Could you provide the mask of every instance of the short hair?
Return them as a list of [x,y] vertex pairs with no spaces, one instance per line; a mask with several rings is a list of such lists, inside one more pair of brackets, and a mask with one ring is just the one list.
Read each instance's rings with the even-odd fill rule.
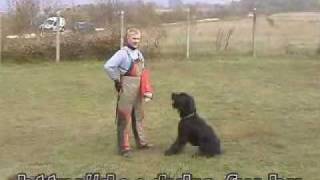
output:
[[141,31],[139,29],[135,28],[128,28],[126,33],[126,37],[128,37],[134,35],[141,34]]

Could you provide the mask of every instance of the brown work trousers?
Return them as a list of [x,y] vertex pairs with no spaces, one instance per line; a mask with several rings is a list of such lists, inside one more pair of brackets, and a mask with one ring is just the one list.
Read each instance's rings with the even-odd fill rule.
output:
[[144,117],[143,100],[140,93],[140,77],[128,76],[123,76],[121,80],[122,82],[122,91],[119,95],[119,99],[117,107],[117,129],[118,143],[119,153],[126,151],[131,149],[129,140],[130,128],[130,124],[132,129],[135,139],[137,146],[142,146],[146,144],[146,142],[143,131],[143,121]]

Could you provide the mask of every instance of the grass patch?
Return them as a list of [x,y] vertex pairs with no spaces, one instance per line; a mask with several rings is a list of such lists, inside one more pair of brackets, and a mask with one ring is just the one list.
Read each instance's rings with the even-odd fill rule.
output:
[[[152,77],[156,91],[155,98],[146,108],[145,130],[148,137],[155,145],[155,149],[144,151],[134,151],[132,159],[124,159],[116,154],[116,139],[114,119],[115,95],[111,81],[107,79],[102,67],[103,62],[94,61],[31,64],[16,65],[12,64],[5,64],[0,67],[0,143],[1,147],[0,176],[5,177],[18,172],[25,172],[31,175],[42,173],[56,173],[60,177],[81,177],[87,172],[116,173],[118,178],[123,177],[152,179],[161,171],[177,177],[186,172],[193,173],[194,177],[222,179],[229,172],[236,171],[243,177],[267,177],[268,172],[276,172],[285,177],[299,177],[310,180],[315,180],[319,173],[320,146],[318,142],[319,138],[320,97],[319,93],[320,83],[320,61],[311,59],[263,58],[231,57],[204,57],[188,61],[171,59],[154,59],[148,65],[152,71]],[[177,132],[178,114],[171,108],[170,95],[174,91],[187,91],[195,97],[199,112],[215,129],[222,140],[222,146],[225,153],[221,156],[211,159],[190,157],[197,150],[189,145],[182,154],[171,157],[164,157],[163,152],[173,142]]]

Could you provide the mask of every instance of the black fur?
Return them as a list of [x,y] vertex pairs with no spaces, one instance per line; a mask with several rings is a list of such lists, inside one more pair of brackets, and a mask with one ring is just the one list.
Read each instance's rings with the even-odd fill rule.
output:
[[176,154],[180,152],[184,146],[188,142],[194,146],[199,146],[199,155],[210,157],[221,153],[220,145],[220,141],[210,126],[206,124],[206,123],[202,118],[197,115],[195,103],[193,97],[185,93],[172,93],[171,97],[172,103],[173,108],[177,109],[180,115],[180,121],[178,127],[178,136],[176,140],[169,149],[165,151],[165,155],[171,155]]

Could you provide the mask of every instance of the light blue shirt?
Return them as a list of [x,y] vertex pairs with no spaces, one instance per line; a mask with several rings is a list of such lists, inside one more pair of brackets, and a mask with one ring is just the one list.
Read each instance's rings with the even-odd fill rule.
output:
[[110,78],[110,79],[115,80],[120,80],[120,76],[123,75],[129,70],[133,60],[134,61],[141,59],[144,65],[144,58],[141,52],[137,49],[133,50],[129,48],[126,46],[125,46],[119,50],[109,59],[108,59],[104,65],[104,69]]

